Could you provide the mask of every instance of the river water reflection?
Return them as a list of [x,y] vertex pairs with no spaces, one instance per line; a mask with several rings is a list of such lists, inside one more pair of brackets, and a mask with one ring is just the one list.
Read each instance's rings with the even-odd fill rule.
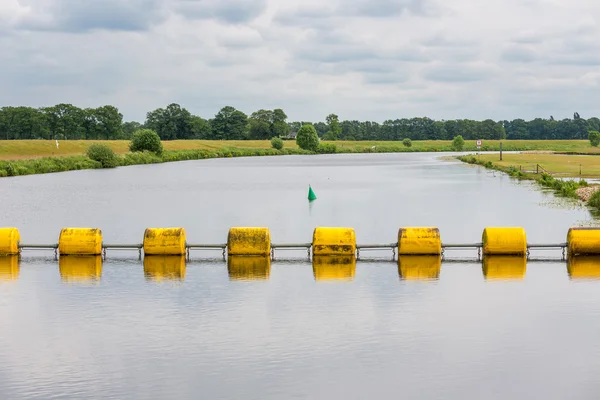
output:
[[[600,259],[587,257],[562,262],[559,253],[546,254],[557,261],[526,263],[523,259],[499,258],[454,263],[431,257],[382,261],[392,253],[374,254],[378,261],[316,259],[308,263],[303,252],[276,259],[219,259],[220,252],[194,252],[188,264],[183,258],[147,257],[139,261],[136,253],[108,252],[108,259],[63,257],[56,262],[51,253],[24,252],[21,261],[14,257],[0,258],[0,399],[43,398],[169,398],[246,399],[285,398],[442,398],[446,399],[563,398],[596,398],[600,355]],[[315,226],[349,226],[355,228],[359,243],[392,243],[400,226],[438,226],[444,242],[479,242],[484,227],[498,225],[524,226],[530,242],[564,242],[569,226],[592,220],[585,208],[548,206],[554,197],[531,186],[478,168],[438,160],[431,154],[381,154],[213,160],[0,179],[2,226],[18,226],[24,243],[55,243],[61,228],[69,226],[101,227],[106,243],[140,243],[145,227],[184,226],[191,243],[224,243],[230,226],[269,226],[273,242],[309,242]],[[319,199],[309,205],[305,197],[310,183]]]

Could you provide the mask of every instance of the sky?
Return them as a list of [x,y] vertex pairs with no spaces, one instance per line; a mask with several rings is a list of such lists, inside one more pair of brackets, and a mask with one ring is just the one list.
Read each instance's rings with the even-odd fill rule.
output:
[[600,115],[598,100],[600,83],[600,2],[593,0],[261,0],[0,0],[0,106],[21,105],[40,107],[67,102],[83,108],[109,104],[117,106],[126,120],[144,121],[147,112],[174,102],[207,119],[229,104],[249,114],[259,109],[283,108],[290,120],[324,121],[327,114],[336,113],[340,118],[378,121],[409,117],[495,119],[571,118],[576,111],[584,118]]

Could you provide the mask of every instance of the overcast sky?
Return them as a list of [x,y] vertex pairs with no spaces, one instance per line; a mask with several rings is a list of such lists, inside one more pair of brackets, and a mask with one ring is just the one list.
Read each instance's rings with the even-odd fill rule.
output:
[[259,108],[283,108],[291,120],[323,120],[328,113],[337,113],[341,119],[382,120],[418,116],[445,119],[463,118],[492,119],[571,117],[576,110],[585,118],[600,115],[600,3],[596,0],[135,0],[0,0],[0,105],[44,106],[64,102],[87,108],[108,104],[118,106],[126,120],[144,120],[147,111],[175,102],[189,109],[193,113],[209,119],[224,105],[231,105],[249,114]]

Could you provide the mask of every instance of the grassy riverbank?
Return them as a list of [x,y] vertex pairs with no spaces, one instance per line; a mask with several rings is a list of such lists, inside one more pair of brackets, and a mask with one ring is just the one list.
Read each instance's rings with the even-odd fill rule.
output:
[[482,154],[478,157],[482,162],[486,162],[490,161],[497,165],[508,168],[513,167],[522,171],[534,171],[547,172],[551,175],[555,176],[567,177],[600,178],[600,157],[592,157],[588,155],[537,154],[522,153],[517,154],[503,154],[503,159],[501,162],[498,154]]
[[[47,157],[59,157],[84,155],[88,147],[94,143],[104,144],[111,148],[115,153],[123,155],[129,152],[129,141],[124,140],[104,141],[79,140],[69,141],[60,141],[58,150],[54,141],[38,140],[13,140],[7,141],[1,140],[0,145],[0,160],[17,160]],[[433,152],[452,151],[452,141],[413,141],[411,147],[405,147],[401,142],[393,141],[337,141],[335,142],[323,142],[335,144],[336,152],[347,153],[378,152]],[[503,140],[502,144],[505,151],[545,151],[600,154],[600,148],[593,148],[587,140],[536,140],[532,141],[512,140]],[[164,150],[171,151],[194,150],[209,150],[214,151],[232,149],[271,149],[270,141],[220,141],[198,140],[163,141]],[[487,141],[483,142],[482,151],[499,151],[500,141]],[[284,141],[284,150],[294,150],[299,149],[294,141]],[[476,151],[476,141],[466,141],[464,151]]]
[[589,171],[599,171],[593,174],[589,173],[587,178],[600,178],[600,170],[596,164],[600,161],[596,157],[586,156],[543,155],[543,159],[533,157],[540,155],[526,154],[519,154],[515,155],[503,155],[503,161],[499,161],[499,155],[482,155],[478,157],[473,155],[456,157],[461,161],[471,164],[480,165],[486,168],[503,172],[514,178],[532,180],[544,187],[552,189],[558,195],[564,197],[584,200],[584,192],[593,193],[585,203],[593,210],[596,216],[600,211],[600,191],[596,185],[590,185],[585,179],[561,180],[545,172],[537,173],[530,169],[522,169],[523,163],[531,167],[531,161],[538,160],[545,160],[546,164],[555,170],[570,171],[567,175],[574,177],[578,176],[573,169],[573,163],[584,162],[578,158],[587,157]]
[[[55,141],[25,140],[22,141],[0,141],[0,177],[59,172],[73,170],[102,168],[101,164],[88,158],[85,154],[91,144],[100,143],[109,147],[118,155],[117,165],[121,166],[213,158],[288,155],[295,154],[313,154],[298,148],[294,141],[284,141],[284,148],[280,150],[272,149],[270,141],[214,141],[192,140],[163,141],[165,152],[159,156],[152,153],[129,153],[129,141],[60,141],[57,149]],[[406,147],[400,142],[362,141],[337,141],[335,142],[324,142],[318,153],[358,153],[373,152],[380,153],[403,152],[453,152],[451,141],[413,141],[411,147]],[[600,149],[591,147],[588,141],[514,141],[506,140],[501,142],[505,151],[549,151],[591,153],[600,153]],[[482,150],[499,150],[500,141],[485,141]],[[464,151],[476,151],[476,141],[466,141]]]

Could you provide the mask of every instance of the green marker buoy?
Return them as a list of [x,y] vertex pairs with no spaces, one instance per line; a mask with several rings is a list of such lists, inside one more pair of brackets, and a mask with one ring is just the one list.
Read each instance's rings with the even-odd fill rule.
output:
[[317,199],[317,198],[311,186],[309,185],[308,199],[309,201],[313,201]]

